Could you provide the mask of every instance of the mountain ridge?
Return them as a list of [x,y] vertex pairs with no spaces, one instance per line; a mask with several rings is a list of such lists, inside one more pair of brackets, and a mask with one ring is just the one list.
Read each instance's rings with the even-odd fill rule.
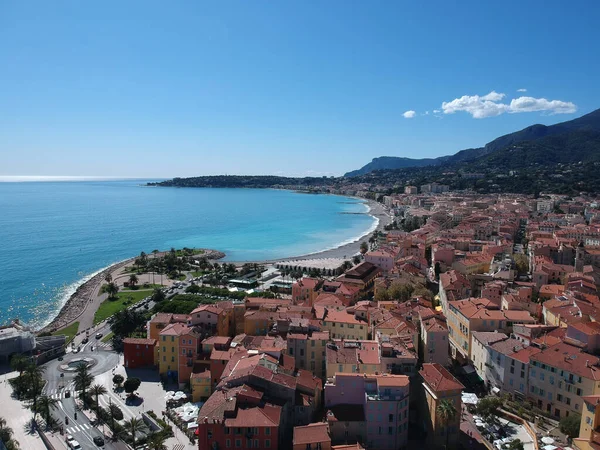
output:
[[467,162],[474,161],[495,152],[519,143],[534,141],[548,137],[562,135],[574,131],[581,131],[600,132],[600,108],[578,118],[548,126],[540,124],[531,125],[521,130],[501,136],[491,141],[482,147],[461,150],[454,154],[435,158],[415,159],[404,157],[385,156],[376,158],[361,168],[344,174],[343,177],[348,178],[363,175],[379,170],[391,170],[411,168],[419,168],[433,166],[450,165]]

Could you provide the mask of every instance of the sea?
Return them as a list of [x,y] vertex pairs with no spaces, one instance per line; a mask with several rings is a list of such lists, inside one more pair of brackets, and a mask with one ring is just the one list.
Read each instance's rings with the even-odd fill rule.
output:
[[109,265],[145,252],[187,247],[216,249],[225,253],[227,261],[245,261],[268,260],[310,254],[352,242],[376,228],[377,220],[368,214],[368,205],[359,199],[331,195],[299,193],[283,190],[148,187],[146,183],[153,180],[95,180],[82,181],[52,181],[0,182],[0,325],[16,318],[35,328],[40,328],[51,321],[78,286]]

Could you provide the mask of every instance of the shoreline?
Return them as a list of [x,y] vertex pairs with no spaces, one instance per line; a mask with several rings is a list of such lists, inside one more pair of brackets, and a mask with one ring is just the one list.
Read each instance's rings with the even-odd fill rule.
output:
[[[311,253],[274,259],[264,260],[232,261],[225,262],[236,264],[254,263],[265,264],[274,264],[278,262],[293,261],[313,259],[350,259],[360,252],[360,246],[363,242],[367,242],[371,234],[376,231],[383,231],[385,226],[390,224],[394,219],[387,211],[384,205],[373,200],[368,200],[360,197],[340,196],[340,197],[361,199],[365,201],[369,209],[365,214],[369,215],[377,220],[376,226],[370,228],[362,235],[351,242],[342,244],[335,247]],[[332,196],[337,194],[328,194]]]
[[[106,274],[110,273],[115,279],[120,270],[134,261],[136,257],[132,257],[118,262],[98,271],[87,280],[81,282],[74,293],[69,297],[55,317],[47,324],[35,332],[37,333],[48,332],[55,332],[77,321],[86,311],[93,316],[99,306],[99,299],[98,292],[104,280]],[[384,205],[375,201],[358,197],[344,196],[340,195],[340,197],[359,199],[364,201],[368,208],[366,214],[377,220],[364,234],[350,242],[343,243],[335,247],[311,253],[268,260],[230,261],[225,262],[238,265],[247,263],[274,264],[278,262],[314,259],[350,259],[360,252],[360,247],[363,242],[367,242],[373,232],[378,231],[383,231],[384,227],[392,222],[393,218],[388,212]],[[203,256],[211,260],[220,260],[226,257],[225,253],[211,249],[204,249],[207,254]],[[166,253],[162,251],[159,255]]]
[[[77,321],[90,307],[95,310],[89,312],[93,317],[100,304],[94,305],[100,298],[98,292],[102,285],[107,274],[110,273],[114,280],[119,277],[121,270],[135,261],[136,256],[115,263],[95,273],[87,280],[83,281],[86,277],[81,278],[81,282],[74,293],[70,296],[54,318],[47,324],[34,332],[38,333],[49,332],[51,333],[64,328]],[[201,255],[212,260],[219,260],[226,255],[222,252],[211,249],[202,249],[206,253]],[[156,255],[163,255],[167,252],[161,252]]]

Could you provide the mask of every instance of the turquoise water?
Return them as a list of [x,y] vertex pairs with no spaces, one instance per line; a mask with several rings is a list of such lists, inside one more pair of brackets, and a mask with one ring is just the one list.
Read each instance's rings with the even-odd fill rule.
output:
[[226,253],[229,261],[273,259],[308,254],[351,242],[372,228],[376,219],[365,214],[343,214],[349,212],[365,212],[369,209],[361,200],[328,195],[314,195],[275,190],[225,189],[188,189],[145,187],[140,180],[115,181],[39,182],[0,183],[0,324],[17,317],[34,326],[41,326],[53,318],[77,285],[97,271],[115,262],[155,249],[164,250],[173,247],[202,247],[218,249]]

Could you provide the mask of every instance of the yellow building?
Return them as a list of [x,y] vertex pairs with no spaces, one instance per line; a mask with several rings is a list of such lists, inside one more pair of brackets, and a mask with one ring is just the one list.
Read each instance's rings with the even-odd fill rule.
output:
[[325,351],[326,345],[329,340],[329,333],[325,331],[321,332],[314,332],[310,335],[297,333],[288,333],[287,340],[286,353],[295,359],[295,367],[308,370],[314,375],[322,379],[326,377],[326,358]]
[[331,338],[358,340],[368,340],[369,328],[367,323],[365,320],[355,317],[355,315],[345,310],[340,311],[333,309],[326,309],[325,315],[323,319],[323,330],[329,331]]
[[[458,444],[460,433],[461,409],[461,396],[464,386],[446,369],[438,363],[424,363],[420,373],[422,380],[422,393],[419,403],[420,415],[424,420],[424,430],[427,434],[427,448],[458,448]],[[440,416],[438,408],[443,402],[449,402],[457,413],[447,424]]]
[[211,374],[210,370],[205,370],[204,372],[198,373],[192,373],[190,380],[190,385],[192,396],[192,401],[194,403],[207,400],[211,396],[212,392],[211,379]]
[[583,397],[584,406],[581,412],[581,422],[580,426],[579,437],[573,440],[573,444],[580,450],[596,450],[600,448],[600,395],[593,395]]
[[449,340],[452,357],[456,359],[465,360],[471,360],[471,340],[473,331],[498,331],[510,333],[514,324],[532,324],[537,321],[526,311],[518,310],[500,310],[498,306],[486,298],[470,298],[468,299],[448,302],[447,317],[447,322],[449,334]]
[[179,365],[179,336],[184,333],[188,332],[188,326],[182,323],[174,323],[166,326],[160,333],[157,347],[159,347],[158,353],[159,365],[159,374],[161,375],[178,371]]
[[[147,337],[150,339],[155,339],[159,344],[161,343],[160,334],[169,324],[176,323],[185,323],[189,320],[187,315],[167,313],[156,313],[147,324]],[[154,364],[159,366],[159,356],[160,344],[155,347]]]
[[526,398],[540,409],[549,413],[558,418],[564,417],[570,414],[581,414],[585,407],[582,397],[600,394],[600,359],[593,355],[583,352],[581,348],[561,342],[530,356],[530,362],[528,376],[529,391]]

